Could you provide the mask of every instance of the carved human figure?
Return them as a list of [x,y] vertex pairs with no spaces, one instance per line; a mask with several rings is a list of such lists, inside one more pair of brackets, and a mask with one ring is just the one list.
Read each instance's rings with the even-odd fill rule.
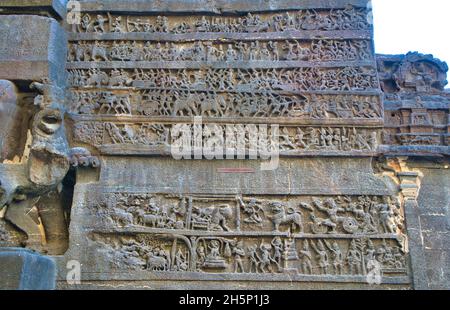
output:
[[188,266],[185,254],[183,254],[183,253],[180,248],[179,248],[175,256],[174,262],[174,266],[176,269],[176,271],[186,271],[188,270]]
[[338,207],[334,199],[332,198],[327,198],[323,203],[318,200],[314,200],[313,203],[316,207],[318,209],[321,211],[325,212],[328,216],[328,218],[321,221],[321,225],[323,225],[329,227],[330,229],[328,233],[332,234],[336,233],[336,229],[341,217],[337,215],[340,212],[345,212],[345,209]]
[[329,257],[324,245],[322,241],[318,240],[316,245],[313,241],[311,244],[317,255],[318,264],[321,271],[324,275],[328,274],[329,261]]
[[392,208],[392,205],[390,204],[389,197],[385,196],[383,198],[383,203],[378,206],[379,210],[380,222],[382,226],[385,233],[389,233],[392,234],[396,233],[397,227],[395,220],[394,212]]
[[249,268],[249,273],[258,273],[259,271],[259,266],[260,258],[257,252],[257,247],[256,245],[252,245],[247,248],[249,260],[250,261]]
[[205,249],[203,245],[199,245],[197,248],[197,269],[199,269],[200,271],[201,265],[202,267],[205,262],[206,258],[206,253]]
[[312,253],[311,253],[308,240],[304,240],[303,245],[303,249],[299,252],[299,256],[302,262],[301,264],[302,268],[302,272],[305,274],[312,274],[313,270],[311,260],[312,262]]
[[282,241],[280,237],[276,237],[272,240],[271,244],[273,248],[273,253],[272,257],[276,264],[279,270],[281,267],[281,262],[283,250],[283,245]]
[[108,22],[108,19],[103,17],[102,15],[97,15],[97,17],[94,23],[93,31],[96,32],[104,33],[105,31],[105,22]]
[[356,245],[355,240],[352,240],[349,251],[348,250],[347,257],[347,261],[349,266],[350,272],[350,274],[355,275],[360,275],[361,273],[361,269],[362,259],[360,251],[358,250]]
[[263,274],[268,272],[273,273],[273,270],[271,265],[272,263],[276,263],[274,259],[272,257],[270,252],[272,248],[272,246],[263,242],[262,242],[259,248],[260,249],[259,266],[260,270]]
[[247,59],[248,49],[248,44],[242,41],[236,43],[236,47],[238,51],[237,54],[239,62]]
[[244,223],[253,224],[261,224],[263,220],[261,214],[263,214],[263,210],[260,204],[258,204],[256,199],[252,198],[246,205],[240,196],[238,198],[241,208],[243,208],[245,214],[247,214],[247,218],[243,219]]
[[111,32],[116,33],[121,33],[123,32],[122,23],[122,17],[120,16],[116,16],[113,21],[111,25]]
[[344,272],[343,267],[344,269],[344,261],[342,252],[337,242],[335,241],[331,246],[325,239],[324,242],[327,247],[331,252],[332,254],[333,266],[336,274],[338,274],[342,275]]
[[237,54],[232,45],[230,43],[226,52],[226,61],[234,61],[238,59]]
[[243,245],[243,241],[235,241],[235,243],[232,248],[232,254],[234,259],[233,266],[234,273],[238,273],[239,272],[243,273],[245,272],[243,263],[242,259],[245,255],[245,251]]

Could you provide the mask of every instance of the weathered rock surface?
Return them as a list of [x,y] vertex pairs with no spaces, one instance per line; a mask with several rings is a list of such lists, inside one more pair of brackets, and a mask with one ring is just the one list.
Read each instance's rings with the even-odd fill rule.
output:
[[66,56],[66,35],[63,29],[55,19],[45,17],[29,15],[2,15],[0,22],[0,26],[2,30],[0,33],[0,40],[8,44],[3,44],[0,53],[0,79],[21,81],[25,80],[32,81],[40,81],[44,78],[55,81],[60,85],[64,85],[66,77],[63,70]]
[[57,19],[64,19],[67,9],[66,7],[68,0],[4,0],[0,3],[0,7],[3,13],[14,14],[24,14],[26,13],[36,15],[38,14],[56,18]]
[[[17,155],[22,161],[0,163],[0,245],[24,245],[57,257],[59,288],[249,289],[274,288],[371,289],[448,288],[449,252],[445,245],[448,229],[449,94],[445,90],[448,65],[426,54],[375,55],[370,6],[366,0],[303,1],[204,1],[82,0],[79,22],[61,26],[55,19],[37,16],[7,15],[0,22],[4,29],[0,37],[6,44],[0,52],[0,77],[15,82],[2,82],[0,137],[2,141],[2,161]],[[5,12],[29,12],[38,3],[38,15],[63,16],[62,1],[41,1],[29,2],[4,1]],[[67,283],[67,265],[81,265],[81,283]],[[34,101],[28,123],[5,114],[22,115],[18,108],[29,104]],[[29,133],[29,150],[17,139],[13,127]],[[437,268],[424,268],[428,263]]]
[[0,248],[0,264],[2,267],[0,270],[0,290],[50,290],[55,289],[56,271],[56,265],[54,260],[46,256],[41,255],[25,249],[19,248]]

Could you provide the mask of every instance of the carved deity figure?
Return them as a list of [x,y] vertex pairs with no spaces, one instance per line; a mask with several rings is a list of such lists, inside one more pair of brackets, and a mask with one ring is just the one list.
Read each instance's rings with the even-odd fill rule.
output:
[[271,255],[270,250],[271,252],[272,247],[270,244],[262,243],[259,248],[260,249],[259,264],[260,271],[263,273],[267,273],[268,272],[273,273],[273,268],[272,270],[271,264],[276,262]]
[[104,33],[105,31],[105,23],[108,22],[108,19],[103,17],[102,15],[97,15],[97,17],[94,23],[93,31],[96,32]]
[[272,240],[271,244],[273,248],[274,251],[272,257],[279,269],[281,268],[281,262],[283,250],[283,245],[282,241],[280,237],[276,237]]
[[378,206],[379,209],[380,221],[381,224],[385,233],[395,234],[397,230],[397,224],[396,224],[394,211],[392,205],[389,200],[389,197],[383,197],[383,203]]

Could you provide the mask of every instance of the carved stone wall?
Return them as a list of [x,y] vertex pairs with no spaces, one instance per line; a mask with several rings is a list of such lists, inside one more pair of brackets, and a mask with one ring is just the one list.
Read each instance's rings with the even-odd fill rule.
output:
[[[282,289],[412,289],[449,288],[448,217],[449,93],[445,91],[447,65],[431,56],[414,53],[403,55],[375,55],[370,7],[366,0],[312,1],[308,0],[248,1],[161,1],[81,0],[80,24],[63,23],[64,1],[29,1],[3,1],[4,43],[19,25],[25,29],[16,43],[1,48],[0,59],[1,97],[0,246],[27,246],[53,256],[58,264],[58,288],[245,289],[277,288]],[[43,160],[25,147],[31,141],[32,149],[42,141],[42,130],[53,134],[43,140],[59,160]],[[78,261],[81,265],[81,284],[71,285],[66,281],[67,262]],[[52,182],[24,194],[16,189],[44,176],[52,176]],[[40,118],[35,117],[48,108],[58,109]],[[27,133],[17,140],[14,127]],[[12,15],[21,12],[35,15],[29,18]],[[39,41],[31,29],[43,33]]]
[[[69,26],[68,79],[70,87],[71,142],[101,155],[101,174],[78,171],[70,232],[72,243],[65,257],[83,262],[83,286],[94,287],[99,280],[108,279],[108,285],[191,288],[270,287],[276,282],[282,287],[369,287],[377,266],[383,287],[412,287],[402,199],[393,179],[374,172],[372,163],[382,139],[383,109],[367,3],[363,1],[329,3],[278,1],[274,4],[229,1],[199,6],[195,5],[127,2],[126,10],[119,1],[104,3],[86,1],[79,25]],[[215,138],[222,150],[236,151],[232,141],[244,140],[244,149],[252,150],[252,134],[247,132],[249,124],[267,126],[269,150],[279,146],[279,167],[272,171],[261,171],[262,158],[255,160],[177,160],[173,158],[173,146],[187,138],[194,148],[196,134],[204,140]],[[201,117],[201,124],[193,123],[193,117]],[[255,152],[263,152],[259,144]]]
[[449,160],[450,148],[448,139],[450,119],[449,115],[450,99],[448,90],[444,89],[447,84],[448,65],[432,56],[416,53],[410,53],[406,55],[381,55],[377,57],[382,87],[384,92],[385,119],[384,142],[383,151],[389,157],[400,159],[402,171],[410,178],[416,180],[411,186],[411,200],[416,201],[412,203],[406,215],[412,260],[412,268],[414,272],[414,287],[418,289],[450,289],[450,284],[448,272],[450,265],[448,243],[447,237],[449,233],[449,215],[448,211],[450,203],[449,188]]

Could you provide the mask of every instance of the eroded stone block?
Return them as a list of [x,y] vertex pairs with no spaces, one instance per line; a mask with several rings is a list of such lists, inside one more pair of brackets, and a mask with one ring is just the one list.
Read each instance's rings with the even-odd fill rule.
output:
[[0,289],[5,290],[51,290],[55,288],[56,272],[56,266],[54,261],[50,257],[43,256],[28,250],[19,248],[0,248],[0,264],[3,268],[0,268]]
[[59,85],[65,85],[65,79],[64,68],[66,53],[66,36],[64,31],[55,19],[46,17],[27,15],[3,15],[0,20],[0,41],[9,43],[1,45],[0,54],[0,78],[9,80],[22,81],[40,81],[44,78],[53,81]]
[[39,15],[47,15],[59,19],[65,18],[67,0],[5,0],[0,3],[0,9],[5,13],[16,14],[20,14],[27,13]]

